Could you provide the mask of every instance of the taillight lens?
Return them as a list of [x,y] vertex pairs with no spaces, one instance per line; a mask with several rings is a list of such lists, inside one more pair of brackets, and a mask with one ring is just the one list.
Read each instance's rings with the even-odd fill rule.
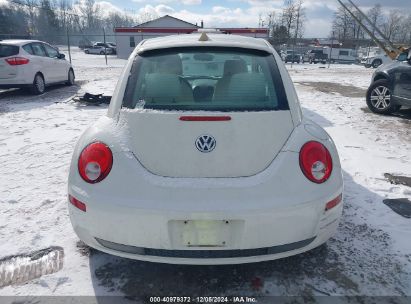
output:
[[103,180],[108,175],[111,170],[113,162],[113,158],[112,153],[110,149],[106,144],[99,142],[94,142],[83,149],[80,155],[78,162],[78,167],[79,173],[83,180],[89,183],[97,183]]
[[8,63],[8,64],[13,66],[20,65],[28,64],[29,63],[29,59],[22,57],[11,57],[4,60]]
[[326,181],[330,176],[332,171],[332,160],[331,156],[329,152],[324,145],[318,142],[314,141],[310,141],[303,145],[300,151],[299,160],[301,169],[305,176],[311,181],[315,183],[322,183]]

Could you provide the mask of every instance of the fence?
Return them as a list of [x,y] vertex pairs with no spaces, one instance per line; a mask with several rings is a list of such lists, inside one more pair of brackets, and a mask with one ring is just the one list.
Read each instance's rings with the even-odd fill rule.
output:
[[[92,47],[94,43],[101,42],[111,43],[115,43],[115,35],[112,33],[107,35],[103,30],[101,34],[92,33],[88,34],[74,34],[67,32],[66,34],[50,35],[24,35],[6,34],[0,33],[0,40],[11,39],[23,39],[38,40],[46,42],[58,48],[68,55],[67,59],[71,62],[72,58],[72,53],[73,49],[79,49],[83,51],[84,49]],[[110,58],[106,53],[105,56],[101,56],[103,61],[105,61],[107,65]]]
[[[113,32],[107,33],[102,29],[99,33],[95,32],[91,33],[72,33],[68,32],[64,34],[50,35],[22,35],[6,34],[0,33],[0,39],[30,39],[44,41],[59,48],[62,52],[66,54],[67,59],[71,62],[73,50],[82,51],[86,48],[92,47],[95,42],[116,42],[116,37]],[[278,53],[284,53],[291,50],[296,54],[302,55],[313,48],[313,42],[315,39],[304,38],[295,40],[296,39],[281,40],[270,37],[268,40],[276,49]],[[118,51],[125,53],[119,58],[127,58],[129,53],[134,49],[134,45],[123,41],[122,36],[119,36],[117,40],[119,40]],[[341,47],[348,47],[357,51],[360,46],[370,47],[374,44],[368,40],[360,40],[362,41],[351,42],[350,46],[340,45],[332,47],[335,51]],[[136,33],[135,35],[131,34],[127,39],[133,35],[136,40],[135,46],[139,40],[156,37],[151,34],[141,33]],[[100,57],[107,65],[113,57],[105,55]],[[331,54],[333,51],[328,50]]]

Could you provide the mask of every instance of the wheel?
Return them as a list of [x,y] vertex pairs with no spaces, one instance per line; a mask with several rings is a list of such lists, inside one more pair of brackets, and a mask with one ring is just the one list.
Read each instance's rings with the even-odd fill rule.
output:
[[372,67],[375,68],[376,68],[382,64],[382,61],[379,59],[377,59],[372,62]]
[[43,94],[45,91],[45,83],[44,79],[42,75],[38,73],[39,74],[36,74],[34,78],[33,83],[30,89],[33,94],[38,95]]
[[89,54],[89,51],[87,50],[84,51],[86,52],[84,53]]
[[373,83],[369,88],[366,95],[367,105],[370,110],[375,113],[382,114],[389,114],[399,109],[398,105],[394,104],[391,99],[391,91],[389,81],[382,79],[383,80],[378,80]]
[[75,81],[75,77],[73,69],[70,69],[68,73],[68,79],[66,83],[69,87],[70,86],[74,85]]
[[100,51],[100,55],[104,55],[104,51]]

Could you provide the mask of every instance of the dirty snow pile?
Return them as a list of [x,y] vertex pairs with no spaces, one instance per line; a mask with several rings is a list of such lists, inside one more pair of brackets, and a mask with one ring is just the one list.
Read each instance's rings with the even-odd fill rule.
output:
[[24,284],[15,284],[0,288],[0,295],[126,295],[130,296],[157,295],[213,295],[217,294],[236,295],[411,295],[411,222],[383,204],[383,198],[411,198],[411,188],[405,185],[395,185],[388,182],[385,173],[403,176],[411,176],[411,113],[405,109],[395,116],[381,116],[370,113],[366,108],[364,94],[371,77],[372,70],[353,65],[332,65],[330,69],[308,64],[288,66],[300,98],[305,115],[325,128],[333,138],[340,153],[345,183],[345,200],[344,215],[337,234],[327,245],[301,255],[271,262],[250,265],[197,267],[144,263],[111,256],[90,250],[79,242],[69,222],[67,207],[67,175],[72,152],[77,139],[85,128],[107,112],[107,106],[83,106],[69,101],[72,96],[86,92],[111,94],[125,61],[109,56],[109,65],[105,66],[104,57],[96,55],[86,55],[79,51],[73,53],[73,63],[78,85],[73,87],[60,86],[49,89],[43,96],[32,96],[20,90],[0,92],[0,258],[13,255],[28,253],[52,246],[64,247],[64,267],[55,273],[41,276]]

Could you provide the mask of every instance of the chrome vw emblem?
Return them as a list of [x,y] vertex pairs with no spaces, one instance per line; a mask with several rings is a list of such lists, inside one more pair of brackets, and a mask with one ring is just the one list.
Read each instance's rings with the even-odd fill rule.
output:
[[197,148],[200,152],[206,153],[210,152],[214,149],[216,145],[216,141],[214,137],[210,135],[202,135],[196,139],[195,144]]

